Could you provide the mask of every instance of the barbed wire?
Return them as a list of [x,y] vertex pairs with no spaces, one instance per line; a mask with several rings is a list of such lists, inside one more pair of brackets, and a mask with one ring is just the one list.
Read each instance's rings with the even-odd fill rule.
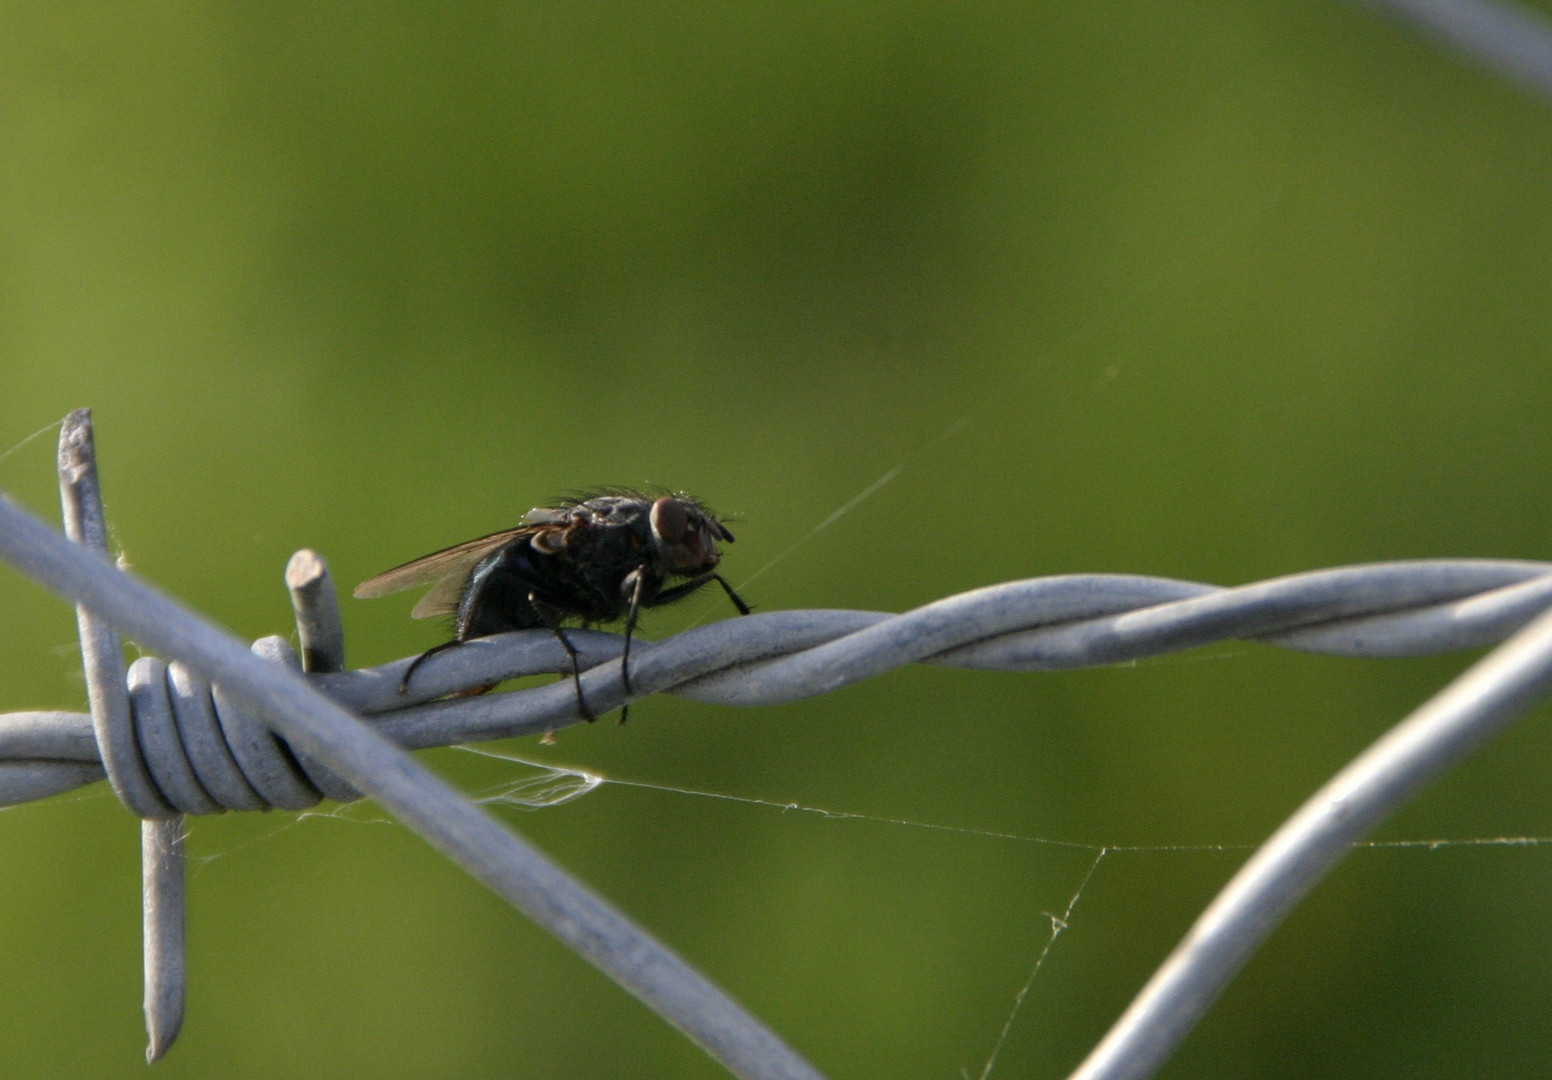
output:
[[[149,651],[176,658],[214,687],[210,701],[230,700],[242,714],[261,718],[264,730],[241,730],[226,744],[233,761],[264,753],[264,739],[280,739],[310,780],[322,782],[322,773],[299,763],[315,761],[382,807],[653,1010],[738,1076],[760,1080],[821,1080],[816,1069],[724,991],[497,819],[315,688],[301,671],[261,658],[223,630],[115,566],[95,544],[72,542],[11,502],[0,497],[0,557]],[[141,804],[146,936],[146,1005],[150,1059],[166,1051],[181,1022],[184,990],[184,861],[180,842],[182,833],[177,812]],[[88,684],[101,683],[105,692],[92,694],[94,740],[114,749],[101,755],[115,792],[128,807],[150,796],[133,788],[152,775],[148,761],[119,752],[138,742],[129,707],[118,708],[103,669],[123,662],[95,649],[96,668],[88,667]],[[67,416],[61,432],[61,483],[68,519],[75,497],[99,507],[88,409]],[[305,652],[311,653],[310,631],[328,622],[327,605],[314,605],[311,620],[299,620]],[[318,589],[293,589],[293,601],[307,604]],[[250,784],[271,782],[259,769],[243,775]]]
[[[827,693],[911,663],[1006,671],[1037,671],[1126,663],[1229,640],[1256,641],[1312,653],[1371,658],[1418,656],[1495,645],[1552,605],[1552,563],[1503,560],[1417,560],[1326,569],[1230,588],[1164,578],[1120,575],[1068,575],[1005,583],[945,598],[903,614],[829,609],[761,613],[695,628],[656,644],[639,643],[630,660],[632,695],[625,694],[619,662],[623,638],[599,631],[567,631],[581,661],[583,694],[595,716],[659,692],[722,705],[771,706]],[[143,775],[155,788],[135,797],[139,806],[194,814],[274,808],[303,810],[326,798],[348,802],[356,791],[324,767],[292,753],[258,717],[182,664],[143,656],[129,668],[129,704]],[[493,696],[446,698],[463,691],[534,674],[570,674],[570,658],[549,631],[519,631],[464,643],[426,659],[408,689],[400,681],[417,656],[350,672],[315,674],[308,680],[404,748],[419,749],[552,732],[583,720],[570,680]],[[52,711],[0,714],[0,806],[43,797],[103,778],[89,714]],[[316,554],[303,550],[288,567],[288,583],[333,598],[326,566]],[[268,637],[254,644],[255,653],[298,672],[304,669],[296,650],[282,637]]]
[[[181,1024],[183,985],[182,814],[307,806],[368,795],[687,1034],[741,1078],[818,1080],[811,1065],[700,974],[468,799],[426,771],[404,750],[549,732],[584,720],[571,679],[504,694],[448,699],[447,695],[521,676],[572,673],[571,659],[552,633],[530,630],[468,642],[429,657],[403,686],[412,658],[347,672],[337,602],[324,560],[305,550],[294,555],[285,573],[297,615],[299,652],[281,637],[264,638],[250,649],[106,560],[87,414],[69,417],[62,433],[61,473],[72,542],[0,499],[0,557],[80,605],[84,648],[93,712],[35,711],[0,715],[0,804],[42,798],[107,776],[121,800],[143,819],[150,1057],[165,1052]],[[818,695],[918,662],[981,669],[1030,671],[1124,663],[1236,638],[1333,656],[1400,657],[1484,647],[1509,639],[1344,769],[1250,859],[1074,1077],[1097,1080],[1151,1076],[1267,934],[1360,837],[1426,784],[1552,691],[1552,562],[1471,559],[1394,562],[1321,570],[1230,588],[1151,576],[1069,575],[1006,583],[944,598],[903,614],[839,610],[765,612],[697,628],[632,652],[628,696],[620,669],[621,637],[594,631],[567,631],[584,670],[579,684],[593,716],[657,692],[728,705],[770,705]],[[157,652],[123,669],[114,629]]]

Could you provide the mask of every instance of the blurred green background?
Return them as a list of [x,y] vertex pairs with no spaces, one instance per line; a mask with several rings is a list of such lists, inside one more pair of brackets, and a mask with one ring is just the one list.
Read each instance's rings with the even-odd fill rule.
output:
[[[5,5],[0,14],[0,453],[0,489],[54,518],[53,432],[23,441],[77,406],[94,406],[110,522],[136,572],[249,638],[290,628],[281,570],[292,549],[316,546],[346,586],[417,554],[506,526],[555,493],[594,484],[656,483],[695,491],[736,524],[727,573],[760,609],[821,606],[898,610],[995,581],[1074,571],[1136,572],[1231,584],[1333,564],[1411,556],[1548,556],[1552,446],[1552,108],[1349,6],[1198,1],[1174,4],[264,5]],[[981,1077],[1020,989],[1103,846],[1117,848],[1090,877],[999,1049],[992,1077],[1059,1077],[1079,1061],[1246,853],[1333,771],[1471,660],[1358,662],[1227,645],[1133,667],[1031,676],[911,669],[801,705],[741,712],[658,698],[611,722],[497,748],[629,780],[552,809],[501,814],[737,995],[833,1078]],[[720,1077],[720,1069],[653,1016],[380,814],[355,808],[343,819],[273,813],[194,822],[190,1018],[160,1077]],[[1277,933],[1162,1074],[1167,1077],[1525,1077],[1552,1056],[1551,846],[1359,851]],[[0,815],[0,1073],[27,1077],[141,1076],[137,826],[100,786]],[[1545,709],[1437,785],[1381,833],[1387,839],[1552,836]],[[0,573],[0,708],[84,707],[71,611],[8,570]],[[379,663],[440,641],[404,599],[344,605],[352,662]],[[471,792],[531,775],[519,765],[445,750],[426,759]],[[646,620],[649,637],[728,614],[710,595]],[[816,534],[813,529],[884,477],[892,479]]]

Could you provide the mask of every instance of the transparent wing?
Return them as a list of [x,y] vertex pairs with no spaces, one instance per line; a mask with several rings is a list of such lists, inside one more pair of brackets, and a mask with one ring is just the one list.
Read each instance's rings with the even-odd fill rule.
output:
[[415,619],[424,619],[457,614],[465,583],[468,579],[468,574],[460,572],[450,574],[436,582],[430,590],[419,600],[411,611],[411,617]]
[[533,526],[523,526],[462,543],[422,557],[389,570],[357,586],[353,593],[356,598],[372,599],[430,584],[434,587],[416,606],[412,613],[415,619],[450,613],[455,610],[464,579],[477,563],[491,553],[520,536],[534,531]]

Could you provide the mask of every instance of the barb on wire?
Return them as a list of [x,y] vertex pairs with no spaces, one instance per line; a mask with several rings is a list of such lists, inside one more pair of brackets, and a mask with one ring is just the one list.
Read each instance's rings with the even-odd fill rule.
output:
[[[222,630],[113,566],[100,554],[70,542],[4,498],[0,500],[0,557],[150,649],[175,657],[221,688],[208,698],[232,702],[230,714],[262,716],[261,733],[275,732],[300,759],[308,782],[324,782],[306,763],[321,762],[345,783],[370,796],[458,864],[668,1020],[739,1077],[763,1080],[819,1080],[814,1068],[723,991],[492,816],[315,689],[299,670],[259,658]],[[259,730],[223,727],[230,757],[242,761],[244,782],[269,797],[293,784],[272,770]],[[190,716],[198,716],[204,695],[192,695]],[[36,736],[40,714],[31,714],[25,726]]]
[[[1263,939],[1355,841],[1422,787],[1552,691],[1552,563],[1500,560],[1422,560],[1314,571],[1233,588],[1151,577],[1079,574],[1007,583],[943,599],[903,614],[824,610],[763,613],[695,629],[632,653],[627,684],[620,669],[621,638],[596,632],[567,633],[586,671],[580,678],[595,710],[661,691],[731,705],[772,704],[822,694],[913,662],[1020,671],[1119,663],[1235,638],[1332,655],[1391,658],[1503,644],[1353,762],[1309,801],[1234,878],[1075,1076],[1084,1080],[1141,1080],[1155,1072]],[[572,659],[548,631],[526,631],[469,642],[432,656],[419,671],[414,696],[399,691],[409,659],[345,672],[343,639],[326,567],[313,552],[298,552],[287,569],[303,656],[275,637],[249,649],[109,563],[100,551],[71,543],[0,498],[0,557],[81,605],[84,627],[113,628],[174,659],[141,658],[127,672],[127,696],[107,684],[92,693],[93,707],[123,697],[122,716],[96,726],[88,713],[42,712],[0,714],[0,804],[37,798],[108,776],[127,804],[149,816],[284,807],[367,794],[690,1036],[740,1077],[817,1080],[812,1067],[701,975],[467,799],[435,778],[402,750],[551,731],[582,719],[570,680],[502,695],[444,700],[445,695],[523,675],[572,672]],[[177,853],[147,833],[147,872],[177,864]]]
[[[913,662],[999,670],[1044,670],[1121,663],[1231,639],[1246,639],[1310,652],[1357,657],[1415,656],[1487,646],[1503,640],[1552,604],[1552,563],[1503,560],[1421,560],[1335,568],[1231,588],[1160,578],[1118,575],[1071,575],[1007,583],[945,598],[901,615],[840,609],[764,612],[705,626],[635,650],[630,663],[632,699],[660,692],[726,705],[769,705],[821,694]],[[145,658],[132,667],[132,703],[140,749],[163,797],[185,813],[315,804],[322,796],[351,799],[351,787],[304,755],[301,779],[287,779],[299,760],[252,715],[183,665]],[[521,631],[468,642],[435,655],[422,664],[410,694],[400,692],[402,675],[413,656],[372,668],[314,674],[308,681],[402,747],[417,749],[551,732],[582,720],[569,681],[476,698],[437,700],[466,689],[533,674],[570,674],[571,659],[548,631]],[[0,714],[0,805],[38,798],[93,781],[102,775],[88,716],[64,711]],[[567,634],[579,654],[587,699],[598,709],[614,709],[627,701],[618,665],[622,642],[616,634],[573,630]],[[302,664],[283,638],[268,638],[254,650],[298,670]],[[317,555],[301,552],[291,562],[327,574]],[[188,796],[191,776],[208,798]]]
[[[174,812],[147,775],[137,747],[121,644],[115,630],[84,606],[78,606],[78,624],[96,745],[100,747],[110,781],[122,802],[141,816],[142,854],[144,1009],[148,1038],[147,1063],[154,1063],[169,1050],[183,1024],[186,994],[184,822],[181,814]],[[77,409],[62,421],[59,444],[58,469],[66,534],[72,540],[104,556],[108,555],[108,534],[95,457],[95,442],[90,409]]]

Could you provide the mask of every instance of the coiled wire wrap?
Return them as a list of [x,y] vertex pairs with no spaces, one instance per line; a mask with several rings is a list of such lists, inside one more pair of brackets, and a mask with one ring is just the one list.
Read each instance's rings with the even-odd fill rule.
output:
[[[1320,570],[1232,588],[1159,578],[1121,575],[1069,575],[1005,583],[949,597],[899,615],[851,610],[802,610],[761,613],[704,626],[632,652],[632,700],[660,691],[727,705],[769,705],[822,694],[913,662],[998,670],[1043,670],[1120,663],[1235,638],[1326,654],[1361,657],[1414,656],[1490,645],[1507,637],[1552,604],[1552,563],[1499,560],[1423,560]],[[138,749],[154,790],[128,794],[138,813],[156,805],[191,814],[272,808],[305,809],[326,798],[344,801],[358,797],[350,785],[316,763],[300,758],[261,722],[178,664],[142,657],[127,676]],[[524,631],[475,641],[437,654],[418,668],[408,694],[399,689],[411,657],[375,668],[311,676],[321,689],[408,749],[548,732],[581,720],[570,680],[504,694],[440,701],[447,693],[541,672],[569,675],[570,659],[547,631]],[[99,779],[103,774],[88,715],[63,711],[0,714],[0,805],[38,798]],[[618,635],[575,629],[566,633],[582,658],[582,689],[595,715],[625,704]],[[283,638],[270,637],[255,644],[257,654],[300,671],[297,654]]]
[[[307,809],[325,798],[348,802],[359,796],[352,788],[323,767],[298,756],[263,723],[238,706],[220,690],[203,683],[181,665],[144,656],[130,667],[128,679],[138,742],[150,772],[166,800],[184,814],[208,814],[222,810]],[[300,671],[300,660],[287,642],[275,636],[256,642],[255,653]]]

